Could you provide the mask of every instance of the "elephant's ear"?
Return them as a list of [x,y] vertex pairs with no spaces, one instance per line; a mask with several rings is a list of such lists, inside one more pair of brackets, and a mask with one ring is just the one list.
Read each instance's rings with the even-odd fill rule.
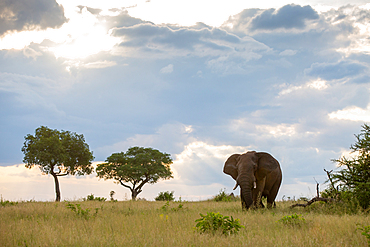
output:
[[239,154],[232,154],[226,161],[224,167],[223,172],[231,176],[236,180],[238,176],[237,163],[237,158],[241,155]]
[[266,171],[267,173],[274,170],[278,167],[280,166],[277,160],[269,154],[264,152],[256,152],[256,154],[255,154],[258,159],[258,169],[261,170],[261,169]]

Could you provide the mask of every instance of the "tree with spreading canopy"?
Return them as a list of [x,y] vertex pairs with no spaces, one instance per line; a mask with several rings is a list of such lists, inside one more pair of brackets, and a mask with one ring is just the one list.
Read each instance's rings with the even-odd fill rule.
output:
[[[350,148],[355,155],[351,158],[342,157],[333,161],[337,162],[342,169],[333,173],[333,174],[327,173],[333,185],[330,189],[327,189],[325,193],[329,195],[334,194],[339,194],[341,197],[346,196],[356,200],[362,208],[366,209],[370,207],[370,126],[365,123],[362,127],[361,133],[355,136],[357,140]],[[334,185],[338,185],[335,188]]]
[[[142,191],[143,186],[147,183],[154,184],[160,179],[168,179],[173,178],[170,168],[170,164],[172,164],[172,160],[169,154],[160,152],[160,151],[152,148],[136,147],[130,147],[127,152],[114,153],[106,159],[106,163],[98,164],[96,170],[98,178],[113,179],[118,183],[127,188],[131,191],[132,200],[136,200],[136,198]],[[131,185],[124,184],[129,182]]]
[[43,174],[49,174],[53,176],[55,184],[56,197],[56,201],[60,201],[61,197],[59,185],[58,177],[69,175],[79,175],[90,174],[94,171],[91,163],[94,158],[92,153],[86,143],[83,134],[79,135],[73,132],[53,130],[45,126],[41,126],[35,130],[35,135],[28,134],[25,138],[24,146],[21,148],[24,155],[23,161],[26,167],[31,169],[34,166],[38,166]]

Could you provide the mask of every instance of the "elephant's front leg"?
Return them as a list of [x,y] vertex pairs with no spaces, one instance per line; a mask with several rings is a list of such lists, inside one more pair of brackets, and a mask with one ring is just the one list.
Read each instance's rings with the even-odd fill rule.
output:
[[254,207],[259,208],[264,208],[264,206],[262,202],[262,196],[265,185],[266,178],[262,178],[264,179],[258,180],[256,182],[256,188],[253,189],[253,195],[252,193],[253,199],[253,203]]

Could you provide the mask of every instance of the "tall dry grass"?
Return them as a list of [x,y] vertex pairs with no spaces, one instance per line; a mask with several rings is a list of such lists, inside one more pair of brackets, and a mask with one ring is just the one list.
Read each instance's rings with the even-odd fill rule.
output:
[[[242,211],[240,202],[181,202],[183,207],[179,208],[180,202],[171,202],[168,207],[164,202],[131,201],[117,202],[107,202],[86,201],[82,202],[72,202],[73,206],[79,203],[82,210],[91,209],[87,217],[77,213],[67,207],[68,202],[27,202],[10,205],[0,206],[0,246],[7,246],[367,246],[367,240],[358,229],[358,225],[370,225],[369,216],[364,214],[332,214],[318,210],[314,211],[301,208],[288,209],[289,203],[278,203],[277,208],[270,210],[262,209],[258,210]],[[225,216],[232,216],[239,219],[241,224],[245,226],[235,235],[225,236],[218,234],[201,234],[194,229],[196,219],[200,218],[199,213],[205,214],[208,212],[219,212]],[[283,217],[294,213],[300,214],[306,219],[303,224],[297,226],[284,224],[277,221]]]

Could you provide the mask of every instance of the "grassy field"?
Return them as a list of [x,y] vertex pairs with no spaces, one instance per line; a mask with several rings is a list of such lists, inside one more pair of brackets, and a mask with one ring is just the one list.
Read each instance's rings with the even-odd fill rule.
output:
[[[257,210],[242,211],[240,202],[216,202],[212,201],[196,202],[160,202],[138,201],[107,202],[91,201],[73,202],[21,202],[14,205],[8,204],[0,207],[0,246],[7,246],[342,246],[368,246],[367,239],[357,228],[361,225],[366,226],[370,224],[370,217],[366,214],[349,215],[344,213],[338,214],[323,213],[319,210],[300,208],[289,209],[292,202],[281,202],[277,204],[277,208],[270,210],[263,209]],[[202,234],[195,230],[195,220],[200,218],[200,213],[205,214],[209,212],[218,212],[225,216],[232,216],[239,219],[241,224],[245,226],[236,235],[223,235],[219,232]],[[293,214],[300,214],[305,220],[297,224],[285,224],[278,220]]]

